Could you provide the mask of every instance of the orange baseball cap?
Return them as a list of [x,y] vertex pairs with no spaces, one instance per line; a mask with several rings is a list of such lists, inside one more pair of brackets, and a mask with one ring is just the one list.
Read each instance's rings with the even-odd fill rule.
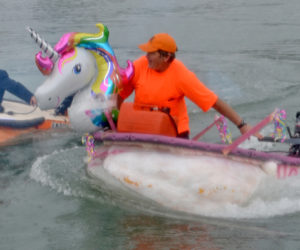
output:
[[168,52],[175,53],[177,50],[177,46],[175,41],[173,37],[166,33],[160,33],[156,34],[146,43],[139,45],[139,47],[142,51],[147,52],[154,52],[160,50]]

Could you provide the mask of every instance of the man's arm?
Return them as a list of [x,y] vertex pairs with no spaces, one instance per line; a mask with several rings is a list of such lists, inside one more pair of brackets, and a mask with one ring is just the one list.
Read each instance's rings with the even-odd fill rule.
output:
[[[227,118],[234,124],[237,126],[241,133],[242,134],[246,133],[247,131],[251,129],[251,126],[245,123],[244,122],[243,120],[235,110],[229,105],[224,101],[222,99],[218,98],[216,102],[213,106],[214,109]],[[257,133],[258,134],[255,134],[256,137],[260,138],[264,137],[262,135]]]

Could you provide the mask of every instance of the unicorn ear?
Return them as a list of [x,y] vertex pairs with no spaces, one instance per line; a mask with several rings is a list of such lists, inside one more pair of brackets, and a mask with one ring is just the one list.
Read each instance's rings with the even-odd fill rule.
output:
[[97,23],[96,26],[97,27],[99,28],[99,32],[102,33],[104,31],[105,27],[102,23]]
[[56,62],[59,57],[59,54],[52,48],[50,44],[45,41],[39,34],[30,27],[26,27],[27,31],[29,32],[31,36],[45,54],[52,62]]

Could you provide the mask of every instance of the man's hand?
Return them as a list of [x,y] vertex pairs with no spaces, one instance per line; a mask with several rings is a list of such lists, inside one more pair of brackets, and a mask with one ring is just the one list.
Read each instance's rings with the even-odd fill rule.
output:
[[[249,131],[252,127],[249,125],[248,124],[244,125],[244,126],[240,128],[240,133],[243,134],[244,134]],[[258,133],[256,133],[253,135],[259,139],[262,139],[264,136],[261,134],[257,132]]]

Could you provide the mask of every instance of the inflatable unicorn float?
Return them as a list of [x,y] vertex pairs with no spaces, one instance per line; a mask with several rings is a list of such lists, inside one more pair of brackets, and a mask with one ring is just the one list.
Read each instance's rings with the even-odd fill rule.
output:
[[93,132],[106,127],[107,120],[113,119],[116,120],[116,100],[117,88],[128,81],[133,73],[133,68],[132,63],[128,60],[128,67],[124,70],[118,64],[113,51],[108,43],[109,30],[102,24],[96,24],[100,30],[99,34],[76,33],[68,33],[62,36],[60,40],[53,49],[49,44],[30,28],[28,28],[32,36],[47,56],[43,58],[42,51],[36,55],[36,64],[40,70],[47,78],[43,85],[37,88],[36,95],[40,109],[51,109],[51,107],[57,107],[69,96],[74,95],[71,107],[69,108],[68,113],[73,129],[86,132]]
[[[106,26],[98,23],[99,33],[93,34],[72,32],[63,35],[57,44],[53,48],[32,29],[28,28],[31,35],[38,44],[42,51],[36,55],[36,64],[46,79],[44,83],[35,92],[40,109],[52,109],[60,105],[66,97],[73,95],[74,99],[68,111],[71,125],[75,130],[86,133],[84,139],[89,159],[86,172],[100,184],[103,183],[141,195],[166,207],[190,213],[196,213],[200,207],[210,209],[213,205],[232,204],[243,205],[247,203],[264,180],[271,178],[278,180],[299,175],[300,158],[279,154],[239,148],[238,145],[273,119],[278,112],[274,111],[247,133],[229,145],[200,142],[196,140],[212,126],[204,130],[191,140],[176,138],[176,132],[169,122],[168,115],[162,112],[134,111],[133,105],[129,103],[123,103],[119,112],[117,105],[117,94],[119,89],[130,80],[134,73],[133,63],[127,61],[128,66],[124,69],[119,66],[113,50],[108,43],[109,32]],[[157,122],[165,123],[165,128],[155,128]],[[221,118],[217,118],[211,125],[220,125]]]

